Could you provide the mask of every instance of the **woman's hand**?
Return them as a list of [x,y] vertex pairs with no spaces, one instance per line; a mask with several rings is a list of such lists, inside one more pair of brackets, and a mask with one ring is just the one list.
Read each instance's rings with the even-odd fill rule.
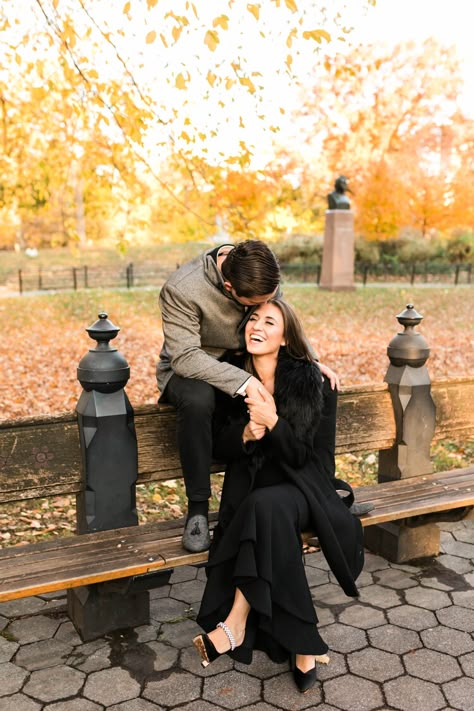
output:
[[262,439],[266,433],[266,429],[264,425],[260,425],[250,420],[246,425],[243,431],[242,439],[244,444],[250,441],[256,441]]
[[274,399],[270,393],[263,387],[258,389],[259,395],[259,400],[248,396],[245,400],[250,416],[250,420],[258,425],[263,426],[270,431],[272,430],[278,420],[278,416]]

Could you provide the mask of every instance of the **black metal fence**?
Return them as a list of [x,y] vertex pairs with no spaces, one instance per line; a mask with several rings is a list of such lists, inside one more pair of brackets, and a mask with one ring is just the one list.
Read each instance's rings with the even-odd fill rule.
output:
[[[68,290],[75,290],[91,288],[127,288],[162,285],[173,270],[168,267],[163,267],[157,262],[149,261],[124,265],[65,267],[38,268],[37,270],[18,270],[18,289],[20,294],[27,291]],[[355,282],[365,285],[369,282],[387,283],[407,280],[411,284],[419,283],[448,284],[471,284],[472,272],[472,264],[456,264],[432,262],[405,264],[394,263],[384,264],[365,264],[359,261],[355,265]],[[298,282],[319,284],[321,273],[321,263],[307,263],[297,264],[281,264],[283,280],[289,282]]]

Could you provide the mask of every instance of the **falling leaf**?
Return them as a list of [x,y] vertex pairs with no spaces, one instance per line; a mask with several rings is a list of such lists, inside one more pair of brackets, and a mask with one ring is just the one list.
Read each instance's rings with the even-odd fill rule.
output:
[[147,44],[151,44],[155,41],[157,34],[154,30],[147,33],[146,38],[146,42]]
[[331,36],[327,31],[320,29],[315,30],[307,31],[303,31],[303,39],[312,39],[321,44],[322,38],[328,42],[332,41],[331,40]]
[[259,20],[260,7],[259,5],[251,4],[247,4],[247,10],[254,16],[256,20]]
[[206,33],[204,40],[205,44],[206,44],[210,51],[215,51],[216,48],[220,41],[217,32],[209,30]]

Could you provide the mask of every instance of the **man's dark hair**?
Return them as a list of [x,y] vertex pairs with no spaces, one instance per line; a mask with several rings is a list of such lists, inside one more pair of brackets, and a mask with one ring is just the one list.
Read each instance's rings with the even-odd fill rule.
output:
[[264,242],[257,240],[247,240],[236,245],[227,256],[222,265],[222,273],[226,281],[230,282],[238,296],[248,298],[272,294],[280,284],[280,271],[277,259],[273,252]]

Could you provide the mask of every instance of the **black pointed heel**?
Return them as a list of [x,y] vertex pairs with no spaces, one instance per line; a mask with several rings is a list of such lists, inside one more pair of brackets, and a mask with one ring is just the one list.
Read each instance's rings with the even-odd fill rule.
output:
[[293,677],[298,690],[302,693],[307,693],[315,684],[317,679],[316,666],[306,672],[302,672],[296,665],[296,654],[291,654],[290,665],[293,672]]
[[207,634],[203,634],[199,635],[193,639],[193,643],[201,657],[201,665],[205,668],[216,659],[229,651],[233,651],[236,646],[234,638],[230,629],[225,623],[219,622],[217,626],[223,629],[229,640],[230,646],[230,650],[226,650],[226,652],[219,653],[210,639]]

